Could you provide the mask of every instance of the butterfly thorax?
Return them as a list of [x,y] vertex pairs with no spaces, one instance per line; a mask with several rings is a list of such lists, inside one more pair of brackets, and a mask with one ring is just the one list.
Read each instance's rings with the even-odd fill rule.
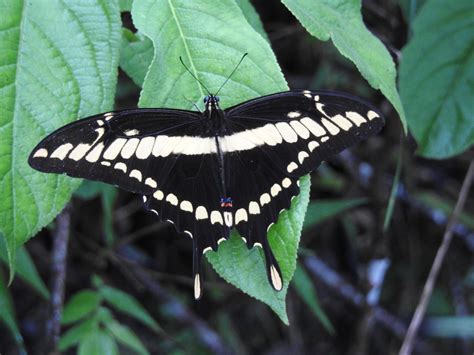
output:
[[209,120],[214,134],[220,135],[225,133],[225,116],[223,110],[219,106],[219,97],[214,95],[209,95],[204,98],[205,107],[205,111],[203,113],[203,117]]

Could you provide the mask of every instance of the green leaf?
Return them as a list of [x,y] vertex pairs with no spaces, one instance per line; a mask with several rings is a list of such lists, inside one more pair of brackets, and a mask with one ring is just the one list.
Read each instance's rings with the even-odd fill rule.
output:
[[113,320],[106,323],[105,325],[110,333],[114,336],[116,340],[131,349],[135,351],[139,354],[148,354],[147,350],[143,344],[137,336],[131,329],[127,327],[122,325],[116,321]]
[[276,293],[269,283],[265,269],[263,250],[257,247],[248,250],[241,239],[234,233],[230,239],[220,244],[218,252],[210,252],[206,253],[207,258],[217,272],[226,280],[251,296],[267,304],[280,318],[285,324],[289,324],[286,312],[285,299],[289,283],[292,279],[296,264],[297,250],[306,209],[309,201],[310,182],[309,175],[300,179],[300,195],[293,200],[291,209],[280,214],[277,224],[271,227],[268,234],[269,242],[273,252],[281,268],[284,284],[282,291]]
[[119,0],[119,7],[121,12],[130,12],[132,7],[133,1],[134,0]]
[[81,340],[78,351],[78,355],[114,355],[118,354],[118,348],[116,343],[112,336],[106,332],[102,330],[98,329],[97,331],[89,333]]
[[250,1],[251,0],[235,0],[237,4],[240,8],[244,16],[248,22],[253,28],[257,32],[266,40],[270,42],[264,28],[260,18],[258,14]]
[[192,104],[186,100],[183,96],[202,106],[202,99],[207,93],[185,69],[178,60],[180,56],[211,92],[215,92],[225,80],[245,52],[249,53],[235,74],[222,90],[220,94],[222,106],[227,107],[251,98],[288,89],[269,44],[249,24],[239,8],[233,0],[213,1],[206,0],[186,1],[144,0],[134,3],[132,10],[132,18],[139,31],[151,39],[155,48],[155,54],[144,82],[139,104],[140,107],[167,107],[192,108]]
[[362,198],[360,199],[322,200],[310,203],[308,207],[305,220],[303,225],[303,229],[309,228],[321,222],[326,219],[334,216],[346,210],[363,204],[367,202],[367,200]]
[[[15,270],[17,270],[19,277],[29,284],[35,290],[45,299],[49,299],[49,291],[43,281],[39,275],[35,265],[32,260],[28,252],[24,247],[20,247],[17,251],[16,255],[15,266]],[[8,258],[6,246],[4,237],[0,233],[0,259],[8,265]]]
[[138,86],[142,87],[143,82],[154,54],[154,49],[152,41],[140,33],[134,33],[128,29],[123,29],[122,42],[120,56],[120,66],[124,71]]
[[397,111],[406,131],[406,120],[404,110],[396,86],[396,70],[392,59],[382,42],[373,35],[366,27],[363,21],[360,9],[361,5],[360,0],[281,0],[308,31],[312,35],[323,41],[331,40],[342,55],[353,62],[363,76],[373,88],[379,89],[392,104]]
[[77,344],[89,334],[98,331],[98,323],[94,316],[86,319],[68,330],[61,337],[58,344],[58,348],[60,351],[64,351],[73,346]]
[[21,353],[26,353],[24,350],[24,342],[17,323],[13,304],[10,293],[5,280],[3,274],[0,269],[0,322],[3,322],[11,333],[16,343],[21,350]]
[[161,329],[155,321],[149,314],[140,304],[135,298],[124,292],[120,290],[113,288],[109,286],[103,285],[98,290],[99,292],[106,301],[118,310],[133,317],[157,332],[161,331]]
[[97,292],[90,290],[84,290],[75,294],[67,304],[64,308],[62,320],[62,324],[69,324],[74,322],[85,317],[95,311],[99,306],[101,302],[101,296]]
[[0,215],[0,233],[4,234],[7,241],[9,264],[13,271],[14,251],[29,238],[46,225],[61,211],[80,181],[60,175],[36,172],[27,165],[27,158],[34,146],[49,133],[61,126],[78,118],[109,110],[112,106],[117,74],[117,69],[120,40],[120,19],[117,1],[92,0],[87,2],[72,0],[55,1],[43,0],[30,1],[4,0],[0,6],[0,92],[0,124],[2,138],[0,142]]
[[449,1],[437,0],[428,0],[420,11],[413,24],[414,36],[403,50],[402,61],[400,65],[400,91],[407,115],[409,128],[418,143],[418,153],[426,157],[435,158],[446,158],[463,152],[474,143],[474,112],[473,108],[474,96],[474,38],[473,24],[474,14],[474,3],[470,0]]
[[309,308],[327,331],[331,334],[335,333],[334,327],[326,314],[319,304],[317,295],[316,290],[309,276],[305,270],[302,266],[298,264],[294,274],[293,283],[296,291]]

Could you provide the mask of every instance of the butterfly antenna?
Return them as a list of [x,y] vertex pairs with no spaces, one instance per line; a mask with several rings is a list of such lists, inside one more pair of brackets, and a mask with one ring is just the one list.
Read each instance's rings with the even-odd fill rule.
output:
[[183,98],[191,104],[196,108],[198,112],[202,113],[198,106],[191,100],[187,98],[183,95]]
[[215,95],[216,97],[220,91],[229,80],[235,72],[239,66],[242,62],[244,58],[249,54],[247,53],[245,53],[240,60],[231,73],[224,82],[218,90]]
[[189,73],[199,84],[203,86],[206,91],[207,91],[208,95],[210,95],[210,92],[204,84],[198,79],[196,75],[193,74],[191,70],[187,67],[183,60],[181,56],[179,58],[181,63]]

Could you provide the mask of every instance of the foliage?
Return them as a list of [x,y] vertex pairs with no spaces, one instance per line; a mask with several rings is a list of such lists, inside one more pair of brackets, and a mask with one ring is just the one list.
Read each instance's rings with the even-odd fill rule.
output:
[[117,342],[139,354],[149,354],[137,335],[128,327],[117,321],[108,307],[103,304],[108,304],[116,310],[136,319],[154,331],[160,331],[160,328],[146,310],[131,296],[119,290],[104,284],[99,278],[95,277],[96,290],[83,290],[73,295],[64,308],[62,323],[71,326],[60,339],[59,350],[64,351],[73,346],[78,345],[78,354],[119,354]]
[[433,158],[445,158],[458,154],[467,149],[474,143],[474,114],[473,110],[474,90],[472,79],[474,75],[474,33],[472,29],[474,22],[474,4],[469,0],[446,2],[442,0],[429,0],[421,9],[413,24],[414,35],[403,51],[403,58],[400,68],[400,90],[406,110],[410,130],[417,140],[419,154]]
[[[272,39],[282,34],[266,32],[258,13],[249,0],[197,1],[132,0],[38,1],[0,0],[0,7],[0,221],[0,258],[19,279],[43,299],[48,299],[49,293],[23,244],[54,219],[76,191],[75,196],[85,198],[99,196],[104,216],[99,228],[109,251],[116,247],[115,223],[114,208],[118,195],[115,188],[55,175],[34,172],[27,164],[28,153],[46,134],[71,121],[111,109],[118,100],[115,90],[119,68],[141,88],[139,107],[192,107],[194,103],[202,108],[202,96],[208,92],[188,74],[179,62],[180,56],[211,92],[215,92],[244,53],[250,53],[220,95],[224,108],[260,95],[286,90],[288,86],[272,49]],[[397,112],[403,126],[407,125],[418,144],[418,153],[426,157],[441,159],[452,157],[469,149],[474,141],[473,32],[474,5],[468,0],[448,2],[439,0],[403,1],[409,44],[403,48],[400,63],[400,98],[396,88],[396,68],[382,41],[385,22],[373,29],[361,15],[361,0],[281,0],[296,18],[294,27],[299,25],[320,41],[331,41],[338,53],[349,59],[372,87],[381,91]],[[248,251],[236,234],[207,257],[214,269],[228,282],[267,305],[288,325],[286,298],[292,277],[297,295],[328,332],[337,334],[337,324],[323,311],[310,276],[296,263],[301,231],[312,232],[313,226],[348,209],[365,204],[369,210],[374,197],[310,201],[310,178],[305,176],[300,183],[302,192],[269,233],[270,242],[283,272],[284,290],[277,294],[267,283],[261,250],[255,248]],[[96,279],[94,289],[82,289],[68,300],[62,321],[69,328],[61,338],[60,351],[77,345],[79,354],[118,353],[120,344],[137,353],[148,352],[132,328],[117,320],[111,309],[135,320],[157,334],[162,330],[137,299]],[[20,352],[24,352],[24,342],[7,280],[1,269],[0,277],[0,320],[11,334]],[[464,328],[472,325],[472,318],[447,317],[431,318],[426,330],[432,337],[473,336]],[[385,198],[386,220],[385,234],[398,229],[396,203],[402,184],[401,172],[414,157],[398,159],[396,176],[388,207]],[[315,187],[337,196],[344,195],[356,183],[329,168],[332,175]],[[413,194],[415,199],[447,214],[452,211],[452,200],[424,188]],[[120,11],[130,13],[136,32],[120,24]],[[472,213],[463,213],[459,221],[472,230]],[[189,329],[179,334],[184,340],[192,339]],[[302,46],[317,43],[307,35]],[[357,229],[345,217],[344,228]],[[339,81],[351,85],[351,78]],[[239,340],[230,336],[232,342],[238,344]],[[331,70],[326,77],[336,77]],[[138,253],[129,247],[127,253]]]
[[[120,17],[116,1],[97,0],[82,4],[73,0],[52,3],[47,0],[28,2],[7,0],[2,2],[0,25],[0,61],[2,68],[0,75],[2,90],[0,97],[0,125],[2,129],[0,144],[0,154],[2,158],[0,165],[0,232],[6,238],[10,267],[13,271],[16,249],[48,223],[61,211],[75,189],[79,186],[79,181],[59,175],[48,175],[33,171],[27,164],[28,155],[36,144],[47,134],[59,127],[78,118],[111,109],[113,104],[119,54],[120,36]],[[71,46],[71,38],[76,39]]]

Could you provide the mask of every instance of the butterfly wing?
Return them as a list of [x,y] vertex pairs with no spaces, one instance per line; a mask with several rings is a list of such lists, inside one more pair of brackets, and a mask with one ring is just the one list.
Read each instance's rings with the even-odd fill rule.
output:
[[[183,132],[191,132],[195,131],[199,134],[203,126],[199,124],[201,116],[191,111],[143,109],[134,109],[106,113],[76,121],[61,128],[50,134],[37,145],[31,153],[28,161],[31,167],[42,172],[53,173],[62,173],[70,176],[100,181],[115,185],[129,191],[144,194],[152,193],[159,180],[165,180],[175,161],[166,159],[173,151],[180,142],[173,136],[181,136]],[[157,177],[155,171],[161,171]]]
[[29,158],[29,163],[33,168],[45,172],[66,174],[70,176],[96,180],[119,186],[120,188],[143,195],[146,208],[157,214],[159,219],[173,223],[178,231],[184,233],[193,239],[193,267],[196,299],[201,296],[201,278],[199,272],[203,253],[210,249],[217,250],[217,238],[228,237],[229,227],[219,224],[220,197],[223,193],[217,168],[218,164],[215,138],[209,127],[209,120],[204,120],[201,114],[189,111],[158,109],[141,109],[112,112],[95,116],[74,122],[57,130],[42,140],[32,152]]
[[276,290],[282,289],[282,278],[278,264],[268,244],[267,233],[270,226],[277,221],[280,212],[290,207],[292,198],[299,193],[298,178],[316,169],[322,161],[350,146],[380,131],[384,123],[383,116],[368,104],[355,97],[331,92],[316,92],[305,91],[281,93],[258,98],[230,108],[225,111],[230,133],[220,139],[225,156],[227,195],[233,197],[234,225],[247,242],[248,247],[258,246],[263,248],[266,259],[268,279]]

